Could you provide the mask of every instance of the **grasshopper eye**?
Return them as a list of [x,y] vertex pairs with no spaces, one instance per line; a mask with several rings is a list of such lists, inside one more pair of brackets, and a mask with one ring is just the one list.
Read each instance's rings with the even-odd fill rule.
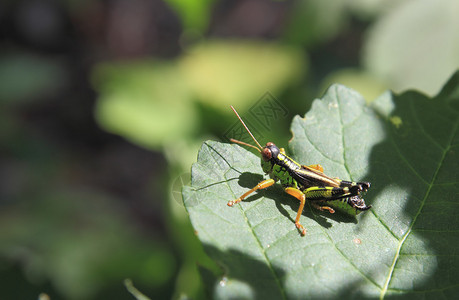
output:
[[264,147],[262,153],[262,157],[264,161],[268,161],[271,160],[272,156],[272,153],[270,149],[266,147]]

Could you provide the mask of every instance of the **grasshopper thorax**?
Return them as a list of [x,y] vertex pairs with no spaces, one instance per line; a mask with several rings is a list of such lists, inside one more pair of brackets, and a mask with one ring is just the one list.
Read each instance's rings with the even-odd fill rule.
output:
[[280,152],[280,150],[274,143],[270,142],[268,142],[264,148],[263,148],[261,153],[264,161],[270,161],[274,158],[277,158]]

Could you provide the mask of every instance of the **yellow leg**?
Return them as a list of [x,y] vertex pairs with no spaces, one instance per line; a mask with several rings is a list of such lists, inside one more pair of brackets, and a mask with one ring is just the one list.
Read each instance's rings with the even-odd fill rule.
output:
[[237,199],[236,200],[232,200],[227,203],[228,206],[233,206],[233,205],[238,203],[245,199],[248,195],[255,191],[260,189],[264,189],[274,184],[275,183],[274,179],[268,179],[263,181],[262,181],[259,183],[253,188],[245,193]]
[[324,172],[324,171],[323,167],[319,164],[315,164],[313,165],[309,165],[308,167],[316,170],[322,173]]
[[321,206],[313,202],[311,202],[312,206],[321,211],[328,210],[331,214],[335,213],[335,210],[332,208],[328,206]]
[[306,230],[299,222],[300,217],[304,208],[305,202],[305,194],[299,190],[295,188],[294,188],[289,187],[285,189],[285,192],[292,196],[296,198],[300,201],[300,207],[299,207],[295,221],[295,224],[297,228],[303,236],[306,234]]

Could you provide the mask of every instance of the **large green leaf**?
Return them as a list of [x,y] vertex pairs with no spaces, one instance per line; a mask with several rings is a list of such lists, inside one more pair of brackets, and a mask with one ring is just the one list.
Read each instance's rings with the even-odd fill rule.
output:
[[459,74],[455,74],[439,95],[431,99],[413,91],[397,95],[388,92],[369,105],[356,93],[342,86],[333,85],[321,100],[316,100],[305,118],[295,117],[292,126],[293,138],[290,144],[292,155],[297,161],[306,164],[321,163],[327,174],[349,180],[366,180],[373,183],[365,199],[374,208],[361,214],[355,219],[338,213],[333,215],[306,207],[300,221],[308,230],[306,237],[301,237],[293,223],[299,203],[293,198],[284,194],[279,186],[259,192],[234,207],[227,207],[227,201],[235,199],[263,178],[258,157],[238,146],[209,141],[204,143],[192,170],[192,185],[183,189],[184,201],[197,234],[207,252],[223,268],[223,274],[211,288],[215,298],[257,298],[261,299],[298,298],[339,298],[406,296],[434,298],[454,296],[459,290],[459,263],[457,250],[459,246],[459,220],[456,215],[457,204],[456,199],[459,193],[458,172]]

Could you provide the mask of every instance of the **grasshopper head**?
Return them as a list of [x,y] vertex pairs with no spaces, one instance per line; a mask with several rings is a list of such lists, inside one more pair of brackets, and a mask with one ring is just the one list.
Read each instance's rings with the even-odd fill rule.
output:
[[271,161],[273,158],[277,157],[280,152],[280,150],[274,143],[270,142],[268,142],[264,148],[263,148],[261,153],[262,155],[263,160],[267,162],[267,161]]
[[268,142],[265,147],[262,148],[261,155],[262,156],[261,165],[264,172],[268,174],[271,173],[273,168],[275,164],[275,157],[276,159],[280,152],[280,150],[274,143],[270,142]]

